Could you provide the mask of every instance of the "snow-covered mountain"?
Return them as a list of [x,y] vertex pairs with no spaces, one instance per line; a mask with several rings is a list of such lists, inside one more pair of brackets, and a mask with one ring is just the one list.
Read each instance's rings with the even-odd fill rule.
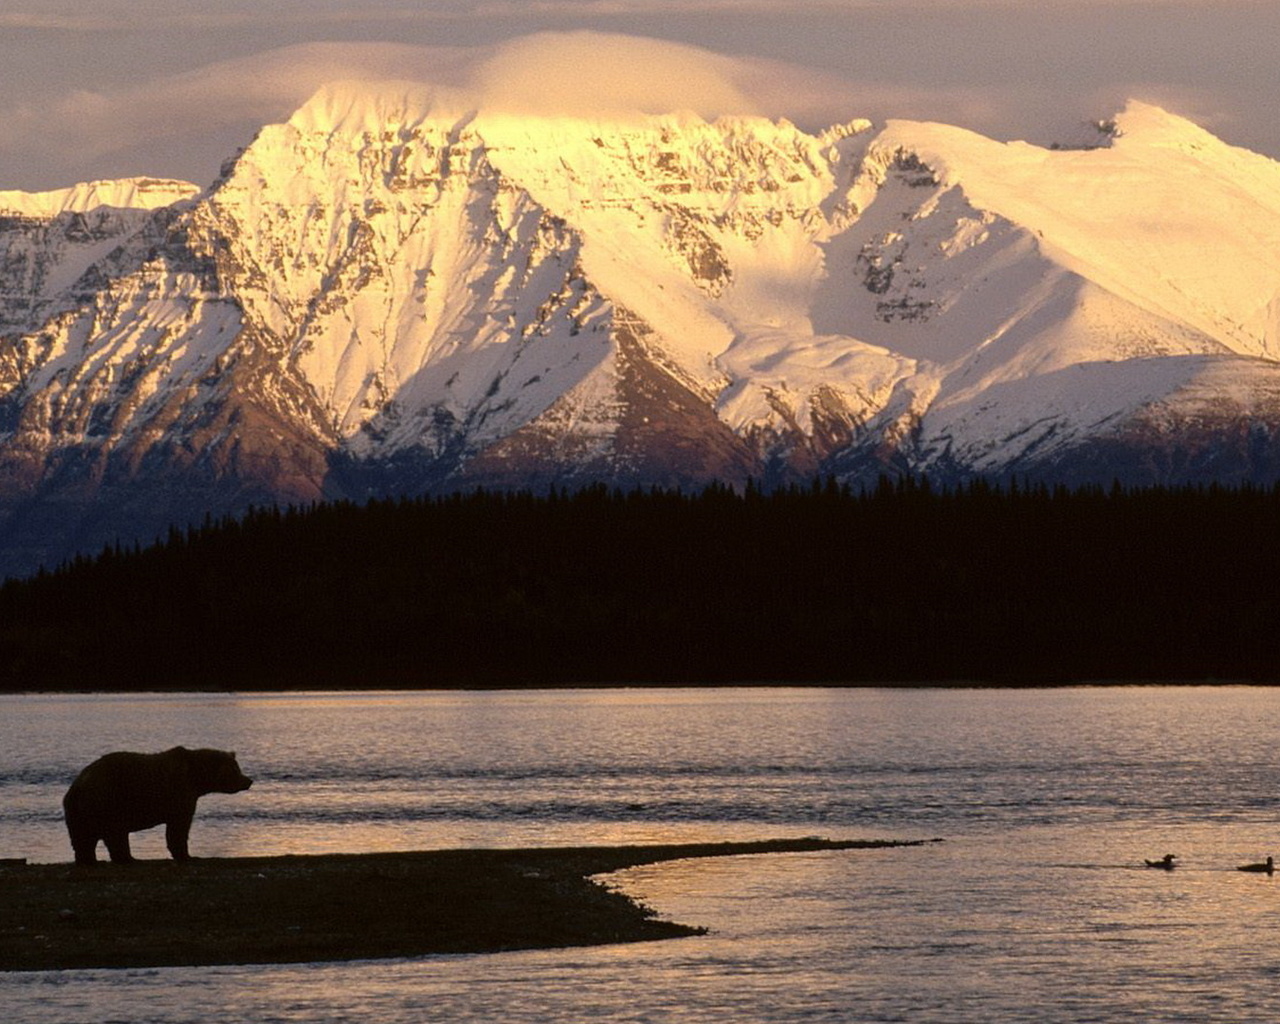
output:
[[854,121],[812,136],[787,123],[745,117],[706,122],[691,115],[580,120],[457,111],[415,85],[338,85],[323,89],[285,124],[266,127],[209,190],[145,178],[36,195],[0,192],[0,526],[12,570],[120,535],[150,537],[165,525],[265,502],[473,487],[810,480],[816,472],[869,481],[888,468],[954,480],[976,475],[1079,481],[1276,480],[1280,470],[1280,163],[1226,145],[1189,122],[1138,102],[1061,148],[999,143],[943,124]]

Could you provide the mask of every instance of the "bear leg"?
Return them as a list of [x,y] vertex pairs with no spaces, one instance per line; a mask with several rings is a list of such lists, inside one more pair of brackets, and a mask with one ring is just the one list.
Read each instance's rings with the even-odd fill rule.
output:
[[119,831],[106,834],[103,838],[112,862],[132,862],[133,858],[131,852],[128,831]]
[[72,835],[72,845],[76,864],[83,865],[97,864],[96,850],[98,842],[98,836],[76,836]]
[[179,819],[172,820],[166,824],[166,845],[174,860],[183,861],[191,859],[188,846],[189,838],[189,832],[192,821],[191,816]]

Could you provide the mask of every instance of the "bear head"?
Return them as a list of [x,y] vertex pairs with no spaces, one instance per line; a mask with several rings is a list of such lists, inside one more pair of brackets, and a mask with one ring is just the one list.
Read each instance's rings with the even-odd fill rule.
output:
[[184,750],[188,764],[188,776],[195,788],[202,793],[237,793],[248,789],[252,784],[252,779],[243,774],[237,762],[235,753],[212,749]]

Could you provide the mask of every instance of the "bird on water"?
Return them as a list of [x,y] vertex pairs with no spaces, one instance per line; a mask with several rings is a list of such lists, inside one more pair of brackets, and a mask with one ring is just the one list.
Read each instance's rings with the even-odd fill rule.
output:
[[1274,857],[1268,856],[1264,862],[1243,865],[1238,868],[1239,871],[1262,872],[1271,875],[1274,873]]

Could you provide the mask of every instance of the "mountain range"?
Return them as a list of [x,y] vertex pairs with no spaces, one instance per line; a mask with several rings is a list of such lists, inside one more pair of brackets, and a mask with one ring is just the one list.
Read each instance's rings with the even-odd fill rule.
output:
[[768,487],[829,476],[856,485],[902,473],[953,484],[976,478],[1082,484],[1272,483],[1280,473],[1280,162],[1228,145],[1186,120],[1138,101],[1050,147],[997,140],[934,123],[851,121],[814,135],[782,120],[684,115],[575,118],[455,110],[418,85],[336,83],[228,160],[211,187],[141,177],[44,193],[0,192],[0,573],[22,573],[117,539],[147,541],[168,527],[263,505],[491,488],[573,488],[587,483],[694,488],[710,482]]

